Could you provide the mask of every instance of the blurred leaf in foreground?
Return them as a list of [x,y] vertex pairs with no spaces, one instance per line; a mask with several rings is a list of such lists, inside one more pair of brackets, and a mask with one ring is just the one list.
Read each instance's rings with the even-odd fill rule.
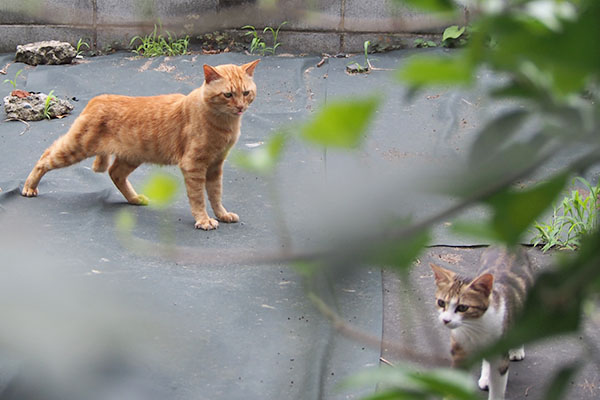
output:
[[442,368],[425,371],[420,371],[404,366],[395,366],[367,370],[352,377],[343,384],[344,388],[361,387],[377,384],[381,391],[363,400],[402,399],[430,399],[432,395],[455,400],[475,400],[479,399],[473,378],[466,372],[456,369]]
[[574,363],[561,368],[551,379],[550,384],[546,390],[546,394],[543,398],[546,400],[558,400],[562,399],[566,391],[568,386],[572,380],[579,369],[579,365],[576,363]]
[[492,223],[494,229],[500,239],[509,245],[514,245],[518,243],[522,235],[533,223],[552,203],[558,194],[560,194],[565,185],[567,178],[567,174],[560,174],[549,181],[539,184],[532,188],[527,190],[518,191],[510,189],[506,189],[495,194],[486,200],[486,203],[493,207],[494,212]]
[[148,180],[143,186],[142,190],[150,199],[150,205],[159,208],[163,208],[170,204],[174,200],[178,187],[177,179],[172,175],[164,172],[157,172],[152,174]]
[[397,3],[404,4],[408,5],[414,8],[419,9],[426,11],[437,12],[452,12],[456,11],[456,7],[453,0],[396,0]]
[[340,100],[332,101],[319,110],[315,117],[310,121],[303,125],[300,132],[302,137],[307,141],[316,144],[327,147],[350,148],[357,147],[361,141],[369,123],[372,119],[380,103],[379,97],[373,96],[360,98],[353,98],[346,100]]
[[116,216],[116,225],[118,232],[123,233],[128,233],[134,228],[136,224],[136,220],[135,216],[131,214],[128,210],[124,209],[119,211],[119,212]]
[[405,270],[409,268],[423,250],[431,241],[431,237],[429,231],[423,231],[400,241],[388,242],[390,241],[382,241],[376,245],[373,251],[372,262],[383,266],[390,266],[401,270]]
[[272,172],[281,156],[284,147],[287,140],[287,133],[283,132],[278,132],[272,136],[268,142],[252,150],[245,152],[236,152],[233,158],[235,163],[239,166],[247,170],[263,175]]
[[473,67],[465,57],[453,57],[445,55],[422,55],[412,57],[400,68],[396,74],[401,81],[409,83],[414,87],[455,84],[458,85],[465,85],[470,84],[473,80],[475,75],[473,71]]

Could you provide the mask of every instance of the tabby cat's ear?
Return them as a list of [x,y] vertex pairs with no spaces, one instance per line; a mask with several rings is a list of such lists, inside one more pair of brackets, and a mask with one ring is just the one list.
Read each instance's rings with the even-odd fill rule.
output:
[[435,280],[437,285],[444,283],[449,283],[454,279],[455,275],[455,273],[442,267],[432,263],[430,263],[430,266],[434,274]]
[[494,277],[491,273],[487,273],[480,276],[475,279],[470,283],[469,287],[484,294],[485,297],[489,296],[492,290],[493,286]]
[[213,81],[222,78],[222,76],[217,72],[215,68],[206,64],[205,63],[203,67],[204,71],[205,82],[208,84]]
[[254,70],[256,66],[260,61],[260,59],[255,60],[255,61],[242,65],[241,68],[251,77],[253,76]]

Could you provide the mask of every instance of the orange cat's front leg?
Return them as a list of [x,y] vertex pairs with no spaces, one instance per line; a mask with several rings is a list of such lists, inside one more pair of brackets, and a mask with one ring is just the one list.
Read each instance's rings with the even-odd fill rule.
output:
[[218,221],[209,217],[206,211],[204,192],[206,181],[206,169],[201,167],[196,167],[186,168],[184,165],[180,166],[184,179],[192,214],[195,220],[195,228],[199,229],[208,230],[216,229],[218,226]]
[[227,211],[222,204],[222,182],[223,160],[208,169],[206,176],[206,188],[209,200],[213,210],[218,220],[227,223],[234,223],[239,221],[239,216],[232,212]]

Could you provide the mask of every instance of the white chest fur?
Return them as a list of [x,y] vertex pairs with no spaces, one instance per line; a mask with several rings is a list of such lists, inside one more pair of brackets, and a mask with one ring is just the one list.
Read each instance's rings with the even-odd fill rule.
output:
[[462,320],[459,326],[452,330],[452,335],[455,341],[460,344],[463,349],[468,353],[470,353],[498,339],[502,336],[505,316],[506,312],[506,306],[503,298],[497,307],[489,307],[483,315],[479,319],[466,320]]

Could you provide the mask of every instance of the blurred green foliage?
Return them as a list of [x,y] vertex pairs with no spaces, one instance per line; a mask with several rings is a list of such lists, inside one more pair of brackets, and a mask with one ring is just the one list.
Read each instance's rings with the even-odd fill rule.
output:
[[178,183],[175,177],[170,174],[163,172],[154,172],[143,186],[142,191],[150,200],[149,205],[153,207],[163,208],[172,203],[177,193],[178,187]]
[[[561,193],[570,176],[583,174],[600,161],[600,112],[598,87],[600,72],[600,53],[593,46],[600,34],[600,2],[593,0],[569,1],[549,0],[494,2],[469,1],[470,19],[469,28],[450,27],[445,34],[447,40],[459,39],[468,28],[469,39],[463,48],[451,52],[419,54],[408,59],[396,73],[398,80],[415,91],[425,87],[444,85],[467,86],[474,83],[478,72],[483,68],[503,77],[500,86],[489,89],[490,96],[518,102],[519,107],[497,116],[481,129],[463,168],[448,173],[435,190],[457,198],[456,204],[425,221],[419,221],[376,234],[344,249],[355,255],[354,263],[393,265],[400,268],[408,267],[428,241],[428,230],[464,208],[486,205],[490,210],[490,218],[475,225],[457,224],[459,230],[477,234],[509,246],[519,244],[524,234]],[[511,331],[499,342],[482,352],[488,356],[533,341],[580,330],[583,304],[600,289],[600,238],[594,221],[582,236],[579,251],[562,259],[560,268],[544,270],[532,289],[522,314]],[[457,371],[420,370],[398,365],[394,368],[381,368],[356,377],[351,381],[353,385],[381,383],[382,390],[368,399],[427,399],[437,396],[456,399],[475,399],[469,376]],[[308,142],[326,147],[354,148],[359,145],[380,102],[376,96],[327,102],[306,124],[291,130]],[[521,189],[515,188],[515,183],[531,176],[561,150],[575,144],[585,144],[586,151],[541,183]],[[396,0],[400,4],[437,13],[444,17],[461,15],[463,8],[450,0]],[[582,360],[581,364],[567,366],[560,370],[548,391],[550,397],[559,399],[578,366],[589,360]],[[512,140],[523,129],[531,131],[526,140]],[[270,161],[278,157],[277,151],[268,152]],[[533,130],[528,123],[538,121]],[[580,205],[586,200],[574,199]]]
[[[335,249],[316,260],[314,255],[305,259],[292,259],[304,274],[312,273],[314,265],[326,265],[337,251],[357,264],[383,264],[406,269],[429,242],[429,230],[464,209],[483,205],[489,208],[491,217],[476,225],[457,224],[460,231],[478,234],[512,247],[522,240],[523,235],[560,194],[570,176],[584,174],[600,162],[600,106],[599,98],[600,54],[593,45],[600,36],[600,0],[565,1],[553,0],[519,1],[501,2],[470,2],[469,40],[463,48],[451,52],[419,54],[408,59],[396,73],[398,80],[415,91],[425,87],[444,85],[473,85],[478,72],[483,68],[502,77],[501,85],[489,89],[489,95],[504,100],[516,101],[520,106],[495,117],[480,130],[463,168],[451,171],[436,186],[437,191],[456,198],[456,204],[423,221],[400,223],[395,228],[375,233],[340,251]],[[594,221],[580,239],[578,251],[560,259],[559,268],[547,269],[539,276],[527,299],[523,312],[507,335],[481,354],[489,356],[526,343],[580,330],[584,304],[600,292],[600,236]],[[352,149],[359,146],[381,102],[377,95],[330,101],[303,124],[275,134],[268,143],[237,157],[239,164],[261,174],[271,173],[282,154],[286,142],[293,135],[311,144],[328,148]],[[382,384],[382,390],[369,399],[428,399],[435,395],[458,399],[473,399],[476,395],[469,375],[458,371],[415,369],[405,366],[372,370],[351,380],[353,385]],[[517,190],[514,183],[530,177],[561,150],[575,144],[584,145],[586,150],[573,156],[569,163],[539,184]],[[450,0],[396,0],[399,4],[439,13],[444,16],[459,15],[464,9]],[[578,366],[590,361],[581,359],[580,364],[564,367],[548,389],[549,397],[559,399]],[[511,140],[533,120],[539,122],[524,141]],[[465,30],[455,27],[447,35],[461,37]],[[150,198],[168,197],[148,190]],[[122,220],[121,224],[130,225],[132,221]]]

